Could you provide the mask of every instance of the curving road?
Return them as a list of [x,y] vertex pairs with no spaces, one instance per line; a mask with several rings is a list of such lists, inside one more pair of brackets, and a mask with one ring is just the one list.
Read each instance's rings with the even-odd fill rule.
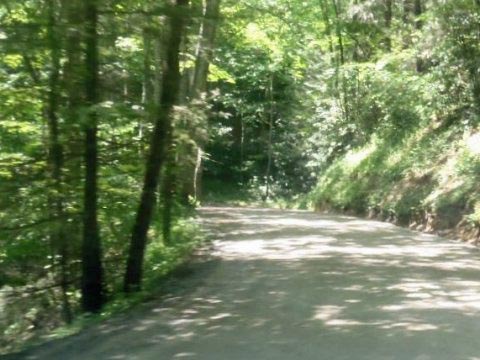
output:
[[480,255],[475,248],[429,235],[417,233],[388,224],[343,216],[323,215],[307,212],[264,209],[203,208],[200,218],[213,237],[213,256],[201,256],[191,266],[191,274],[179,279],[172,292],[128,314],[87,330],[77,336],[44,345],[14,358],[23,359],[113,359],[144,360],[175,359],[198,360],[319,360],[385,360],[389,359],[422,360],[480,360]]

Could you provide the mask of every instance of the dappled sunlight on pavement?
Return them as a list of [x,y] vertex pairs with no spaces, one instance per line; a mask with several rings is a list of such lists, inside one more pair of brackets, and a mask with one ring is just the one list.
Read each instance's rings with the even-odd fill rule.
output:
[[50,346],[45,346],[30,354],[29,359],[180,359],[211,360],[270,359],[274,360],[307,359],[340,359],[471,360],[480,359],[480,343],[476,340],[480,329],[480,252],[468,245],[414,232],[388,224],[343,216],[323,215],[300,211],[284,211],[263,209],[206,208],[201,210],[201,221],[210,233],[213,248],[210,256],[202,256],[192,264],[192,275],[178,280],[177,288],[133,314],[113,320],[77,336]]

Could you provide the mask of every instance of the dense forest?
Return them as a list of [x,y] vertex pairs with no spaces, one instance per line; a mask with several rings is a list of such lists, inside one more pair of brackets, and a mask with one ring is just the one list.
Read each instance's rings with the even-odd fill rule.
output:
[[0,5],[0,326],[4,335],[0,347],[11,348],[21,341],[78,319],[81,313],[108,313],[116,305],[148,290],[186,258],[203,238],[193,218],[195,207],[201,204],[233,202],[334,210],[375,217],[427,231],[455,231],[472,240],[480,235],[480,19],[480,0],[237,0],[3,0]]

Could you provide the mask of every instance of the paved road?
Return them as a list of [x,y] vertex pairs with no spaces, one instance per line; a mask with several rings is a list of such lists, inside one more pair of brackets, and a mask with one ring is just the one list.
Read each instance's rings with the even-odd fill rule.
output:
[[252,209],[206,208],[201,210],[202,221],[211,232],[214,240],[213,258],[192,264],[192,274],[178,281],[178,288],[169,295],[129,314],[88,330],[79,335],[43,346],[19,359],[113,359],[143,360],[174,359],[201,360],[311,360],[375,360],[384,359],[427,360],[480,360],[480,252],[467,245],[413,232],[388,224],[342,216],[322,215],[304,212]]

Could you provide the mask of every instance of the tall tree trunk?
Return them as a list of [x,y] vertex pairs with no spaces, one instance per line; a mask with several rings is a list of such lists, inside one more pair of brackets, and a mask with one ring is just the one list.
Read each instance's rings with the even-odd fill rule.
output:
[[[345,63],[345,57],[344,44],[342,32],[342,27],[340,13],[340,9],[337,0],[332,0],[332,4],[334,9],[336,26],[335,26],[337,38],[338,59],[336,69],[336,82],[337,96],[340,102],[341,106],[343,110],[343,115],[346,121],[349,121],[350,115],[347,90],[346,81],[344,74],[340,74],[340,69]],[[341,93],[338,89],[340,80],[341,82]]]
[[[323,18],[325,25],[325,33],[328,37],[329,49],[331,56],[331,63],[335,69],[335,74],[333,84],[333,90],[335,97],[339,102],[340,108],[344,109],[342,98],[342,94],[339,89],[340,87],[340,67],[344,60],[343,55],[343,42],[339,20],[339,11],[336,0],[332,0],[331,4],[333,8],[335,16],[334,30],[335,34],[333,33],[332,26],[332,21],[330,18],[329,13],[330,9],[329,0],[321,0],[320,3],[322,7]],[[334,48],[334,36],[337,35],[337,46]],[[356,50],[353,57],[357,57],[357,52]],[[338,54],[340,51],[340,57]]]
[[[205,0],[204,7],[204,19],[201,27],[199,45],[197,53],[194,79],[193,86],[193,99],[199,99],[207,92],[207,82],[210,62],[213,56],[213,51],[220,12],[220,8],[221,0]],[[197,140],[197,156],[193,180],[194,197],[197,199],[201,197],[201,183],[203,171],[203,149],[204,145],[203,141]]]
[[213,49],[217,27],[220,8],[220,0],[205,0],[204,11],[204,19],[201,27],[199,44],[197,52],[193,88],[193,98],[200,98],[202,94],[207,91],[207,80],[210,62],[213,55]]
[[267,201],[269,199],[270,195],[271,172],[273,159],[273,142],[274,120],[274,97],[273,93],[274,89],[273,84],[273,73],[272,73],[269,80],[269,110],[268,114],[269,120],[268,124],[269,124],[268,140],[267,151],[267,158],[268,156],[267,165],[265,179],[265,192],[263,201]]
[[171,245],[171,231],[173,214],[172,216],[175,196],[176,170],[177,170],[175,158],[176,149],[175,145],[175,141],[173,138],[173,127],[171,127],[166,135],[166,142],[168,143],[165,155],[166,160],[165,163],[165,172],[164,181],[162,185],[162,199],[163,203],[162,210],[162,232],[163,240],[165,245]]
[[[84,178],[83,171],[83,158],[79,156],[69,156],[69,154],[82,154],[85,146],[83,137],[77,134],[83,134],[83,126],[80,114],[85,105],[84,62],[84,17],[85,13],[84,2],[79,0],[61,0],[62,8],[62,18],[66,19],[61,24],[66,27],[63,35],[65,39],[65,60],[62,71],[62,87],[65,93],[65,101],[63,129],[64,165],[64,199],[75,206],[72,208],[81,208],[83,199],[82,187]],[[74,253],[72,244],[82,244],[82,229],[83,225],[82,221],[76,221],[67,207],[66,214],[69,221],[63,223],[72,256]],[[70,265],[69,270],[74,278],[78,278],[80,274],[73,272],[79,269]]]
[[243,116],[241,109],[241,105],[237,105],[237,111],[235,115],[232,119],[232,152],[233,154],[232,161],[235,166],[242,167],[242,147],[243,125]]
[[154,66],[155,70],[154,75],[154,95],[153,93],[154,101],[154,113],[156,114],[160,105],[161,101],[163,84],[163,61],[166,56],[164,46],[166,36],[165,31],[159,30],[155,37],[154,46],[154,58],[155,62]]
[[[335,16],[334,22],[335,28],[335,34],[337,38],[337,45],[334,49],[333,42],[333,36],[331,28],[331,23],[328,14],[328,4],[324,2],[324,17],[327,24],[327,28],[330,35],[330,44],[332,55],[332,63],[335,67],[334,87],[334,91],[338,100],[341,101],[341,95],[339,91],[339,87],[340,67],[343,63],[342,61],[343,57],[343,44],[339,22],[339,15],[336,0],[332,0],[333,7]],[[340,49],[341,56],[338,55]]]
[[[189,99],[192,103],[201,98],[207,89],[207,81],[209,66],[213,51],[213,47],[218,19],[220,6],[220,0],[204,0],[203,5],[203,19],[199,31],[199,38],[196,50],[196,60],[193,75],[193,80],[190,81],[191,74],[188,70],[184,76],[184,88],[185,96],[181,96],[182,100]],[[174,162],[175,152],[173,129],[167,143],[167,162],[163,193],[163,237],[166,243],[169,243],[171,238],[172,212],[174,202],[176,177],[175,173],[176,167]],[[201,185],[203,145],[201,139],[195,139],[197,146],[196,163],[193,170],[189,169],[192,174],[193,186],[186,186],[185,199],[192,195],[195,198],[201,194]]]
[[156,112],[156,107],[159,103],[156,101],[155,80],[156,72],[152,68],[156,61],[156,53],[154,45],[154,37],[153,39],[154,30],[147,26],[143,30],[143,73],[142,96],[142,102],[145,113],[145,118],[143,119],[139,118],[138,123],[139,154],[142,158],[145,154],[145,144],[144,140],[146,127],[150,124],[154,124],[154,119]]
[[[190,66],[183,69],[181,76],[178,98],[178,102],[182,105],[186,105],[190,99],[192,89],[193,85],[194,71],[195,71],[194,66]],[[189,33],[185,32],[181,42],[181,48],[180,53],[184,54],[181,60],[185,61],[189,61],[186,54],[189,54],[191,44]],[[201,24],[194,23],[193,26],[200,28]],[[192,5],[191,13],[196,13],[192,3]],[[195,30],[190,29],[191,33],[195,33]]]
[[203,151],[201,147],[197,147],[197,156],[195,166],[193,181],[194,191],[194,195],[195,199],[199,199],[201,197],[202,193],[202,188],[201,184],[203,172],[202,159],[203,155]]
[[[161,211],[162,223],[162,233],[164,244],[171,245],[171,232],[173,215],[172,215],[176,192],[177,174],[178,169],[177,164],[176,141],[174,128],[172,124],[167,130],[165,137],[165,153],[164,178],[160,187],[160,191],[162,203]],[[194,69],[186,68],[180,76],[180,80],[177,100],[180,105],[187,105],[193,82]],[[188,32],[184,32],[180,45],[180,53],[185,54],[188,52],[189,42]],[[197,4],[192,2],[191,12],[195,13]],[[183,202],[188,203],[188,196]]]
[[339,63],[340,65],[344,65],[345,61],[344,50],[343,40],[342,29],[340,22],[340,12],[339,7],[337,3],[337,0],[332,0],[332,3],[334,10],[336,22],[336,28],[335,26],[337,38],[337,45],[339,56]]
[[335,55],[333,42],[332,37],[332,27],[329,14],[329,6],[327,0],[320,0],[320,5],[322,9],[323,20],[325,24],[325,35],[326,35],[328,39],[328,43],[329,51],[332,57],[332,64],[336,63],[335,62]]
[[[66,61],[63,69],[66,94],[67,100],[66,122],[70,128],[78,126],[79,120],[79,110],[85,100],[82,87],[84,79],[83,80],[82,61],[83,61],[81,44],[83,43],[82,26],[84,23],[84,16],[80,15],[85,13],[83,1],[77,0],[62,0],[62,4],[67,21],[68,27],[66,31],[65,38]],[[76,148],[71,152],[78,152]],[[70,131],[74,133],[77,131]]]
[[[423,26],[423,22],[420,18],[420,17],[423,13],[423,11],[422,0],[414,0],[414,6],[415,24],[415,28],[418,32],[419,31],[421,30]],[[425,72],[423,59],[420,57],[422,56],[417,55],[416,62],[416,71],[419,73]]]
[[390,33],[391,29],[392,17],[392,1],[394,0],[385,0],[385,9],[384,14],[385,26],[386,32],[385,43],[387,50],[387,51],[391,51],[392,47],[391,35]]
[[410,16],[412,7],[411,4],[411,0],[403,0],[402,18],[403,26],[404,29],[402,33],[402,45],[403,49],[406,49],[410,47],[411,41],[410,37],[411,33],[410,28]]
[[177,99],[180,81],[179,60],[179,53],[185,21],[183,13],[188,4],[188,0],[176,0],[176,8],[170,18],[170,33],[165,64],[162,96],[151,140],[141,198],[132,233],[124,282],[124,290],[127,292],[139,290],[141,285],[144,257],[147,240],[147,234],[151,221],[155,200],[155,193],[158,187],[160,172],[164,159],[165,137],[171,127],[173,107]]
[[154,53],[152,43],[152,30],[147,27],[143,29],[143,50],[144,54],[143,65],[143,76],[142,102],[147,110],[151,107],[154,102],[154,94],[153,79],[154,75],[152,71],[152,59],[154,59]]
[[48,19],[47,34],[51,56],[51,66],[49,78],[49,89],[48,98],[47,117],[49,132],[49,161],[53,186],[52,204],[53,216],[56,220],[52,229],[52,239],[56,252],[59,256],[60,262],[60,281],[62,292],[62,310],[64,321],[69,324],[72,320],[72,315],[71,308],[68,297],[68,277],[67,260],[68,245],[66,239],[66,235],[63,227],[63,223],[66,219],[65,213],[63,181],[63,167],[64,151],[60,139],[60,133],[58,119],[57,115],[59,102],[60,57],[58,29],[55,0],[47,0],[48,14]]
[[85,73],[86,101],[89,108],[87,123],[84,127],[85,137],[85,179],[84,202],[84,223],[82,253],[82,305],[84,310],[90,312],[98,312],[103,304],[103,271],[101,261],[101,247],[97,214],[97,203],[98,199],[97,188],[98,163],[97,128],[97,113],[95,108],[99,101],[98,90],[99,85],[98,76],[99,69],[97,23],[98,23],[97,0],[85,0],[85,19],[86,23],[85,36],[86,44],[85,57],[86,69]]

